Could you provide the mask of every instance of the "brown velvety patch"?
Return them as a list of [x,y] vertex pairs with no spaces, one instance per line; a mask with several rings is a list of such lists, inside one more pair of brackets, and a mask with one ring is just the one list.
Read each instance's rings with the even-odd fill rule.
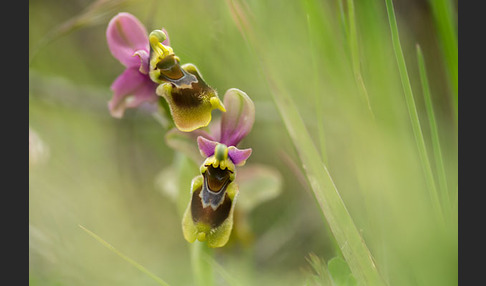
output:
[[194,223],[201,222],[209,225],[213,228],[217,227],[223,223],[229,215],[231,208],[232,203],[227,194],[224,195],[224,202],[215,209],[217,210],[213,210],[211,206],[203,207],[201,199],[199,195],[202,189],[202,186],[193,192],[191,204],[191,212]]

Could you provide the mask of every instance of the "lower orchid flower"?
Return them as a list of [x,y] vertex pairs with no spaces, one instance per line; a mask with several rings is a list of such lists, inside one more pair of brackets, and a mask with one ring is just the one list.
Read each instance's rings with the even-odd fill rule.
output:
[[191,185],[191,198],[183,217],[182,223],[183,233],[186,240],[192,243],[196,240],[207,241],[209,247],[222,247],[227,243],[233,226],[233,214],[238,192],[238,186],[235,181],[236,175],[236,166],[244,166],[253,149],[239,149],[235,146],[249,133],[253,125],[255,112],[254,104],[246,93],[234,88],[227,91],[224,98],[224,104],[227,108],[227,112],[222,115],[219,130],[213,134],[206,134],[197,137],[198,146],[201,154],[206,158],[200,168],[200,174],[193,179]]

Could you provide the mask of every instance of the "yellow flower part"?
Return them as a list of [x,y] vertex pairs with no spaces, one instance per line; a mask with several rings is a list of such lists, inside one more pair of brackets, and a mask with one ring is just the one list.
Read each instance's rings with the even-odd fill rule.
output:
[[189,132],[201,127],[207,126],[210,122],[212,117],[211,113],[213,109],[218,109],[224,112],[226,111],[223,104],[219,98],[216,91],[205,83],[196,66],[192,64],[186,64],[182,66],[183,70],[197,79],[189,84],[182,83],[180,85],[173,82],[165,82],[158,86],[156,93],[160,96],[164,97],[168,103],[172,117],[177,128],[182,131]]

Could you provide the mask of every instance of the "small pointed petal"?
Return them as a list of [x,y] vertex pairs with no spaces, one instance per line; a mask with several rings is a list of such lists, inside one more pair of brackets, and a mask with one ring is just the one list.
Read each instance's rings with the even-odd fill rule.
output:
[[253,102],[246,93],[233,87],[227,91],[224,97],[224,105],[227,111],[222,115],[221,128],[221,135],[220,142],[229,146],[235,146],[251,131],[255,117],[255,107]]
[[148,75],[149,71],[149,54],[147,51],[143,50],[139,50],[134,53],[134,55],[138,56],[140,60],[140,64],[139,71],[140,73]]
[[108,25],[106,33],[107,41],[110,50],[113,56],[121,62],[124,66],[129,67],[139,66],[140,60],[134,56],[136,52],[142,50],[148,52],[149,50],[149,42],[147,32],[144,26],[136,17],[131,14],[123,12],[118,14],[112,18]]
[[202,156],[207,158],[213,155],[214,155],[215,149],[215,148],[218,144],[219,143],[211,140],[209,140],[201,136],[200,136],[198,137],[197,138],[197,142],[199,150]]
[[250,156],[252,152],[252,148],[245,149],[241,149],[241,150],[233,146],[229,146],[231,147],[228,147],[228,156],[231,160],[236,166],[243,166],[246,162],[246,161]]
[[126,108],[133,108],[138,106],[144,102],[155,102],[159,99],[155,93],[156,84],[151,81],[149,77],[140,73],[137,67],[133,67],[125,70],[112,84],[111,89],[114,93],[112,98],[108,104],[109,109],[112,116],[118,118],[122,117]]

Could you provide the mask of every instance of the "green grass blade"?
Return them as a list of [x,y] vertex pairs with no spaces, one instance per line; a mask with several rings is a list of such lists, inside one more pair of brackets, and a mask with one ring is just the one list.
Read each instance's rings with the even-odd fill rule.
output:
[[267,78],[269,81],[270,89],[288,132],[296,148],[316,200],[327,221],[345,259],[348,263],[350,268],[357,279],[367,285],[385,285],[373,261],[371,254],[354,223],[326,167],[319,159],[319,153],[315,147],[302,119],[291,97],[282,89],[273,83],[272,78]]
[[[318,59],[317,55],[318,51],[314,41],[314,35],[316,35],[315,26],[310,18],[315,16],[307,14],[307,28],[309,33],[310,45],[311,52],[310,53],[312,61],[313,77],[313,89],[315,104],[315,108],[316,118],[323,119],[324,117],[322,113],[322,97],[318,91],[319,87],[318,85],[319,77],[318,78],[319,73],[318,64],[317,66]],[[327,154],[326,150],[325,143],[324,127],[321,119],[316,121],[317,126],[320,150],[323,162],[327,162]]]
[[453,11],[453,3],[449,0],[434,0],[429,2],[431,6],[439,36],[439,39],[443,55],[445,59],[448,71],[448,75],[450,79],[453,97],[453,103],[455,119],[457,125],[458,113],[458,44],[456,22]]
[[[319,152],[315,146],[294,101],[286,89],[278,83],[265,57],[259,57],[258,62],[281,117],[299,156],[308,181],[317,202],[333,234],[346,261],[357,280],[364,285],[387,285],[379,273],[371,254],[346,207],[326,167],[321,161]],[[246,22],[245,29],[241,29],[243,38],[249,41],[249,46],[255,50],[255,56],[264,54],[255,33],[250,23]],[[228,1],[230,12],[239,16],[233,19],[248,19],[239,1]],[[236,25],[241,27],[242,23],[236,22]]]
[[168,286],[170,285],[141,265],[128,257],[124,254],[119,251],[110,244],[97,235],[91,231],[80,225],[78,226],[82,229],[92,237],[95,239],[108,249],[116,254],[136,268],[142,272],[147,275],[159,284],[164,286]]
[[349,35],[348,41],[350,48],[353,70],[356,83],[357,87],[365,101],[370,112],[374,119],[374,115],[371,106],[368,93],[362,76],[359,52],[359,45],[358,40],[354,2],[353,0],[348,0],[347,3],[348,8],[349,30],[348,37]]
[[400,42],[397,24],[394,11],[392,0],[385,0],[391,32],[392,41],[403,89],[415,139],[423,169],[425,174],[425,178],[431,198],[431,202],[438,216],[443,220],[443,215],[441,206],[429,159],[427,154],[425,142],[421,128],[409,78],[405,61]]
[[422,84],[423,91],[426,107],[431,133],[431,137],[438,180],[440,189],[442,193],[444,207],[445,206],[449,207],[450,205],[449,195],[446,176],[442,154],[440,144],[438,129],[436,121],[432,102],[431,98],[430,91],[425,63],[423,55],[419,45],[417,45],[417,54],[419,70]]

